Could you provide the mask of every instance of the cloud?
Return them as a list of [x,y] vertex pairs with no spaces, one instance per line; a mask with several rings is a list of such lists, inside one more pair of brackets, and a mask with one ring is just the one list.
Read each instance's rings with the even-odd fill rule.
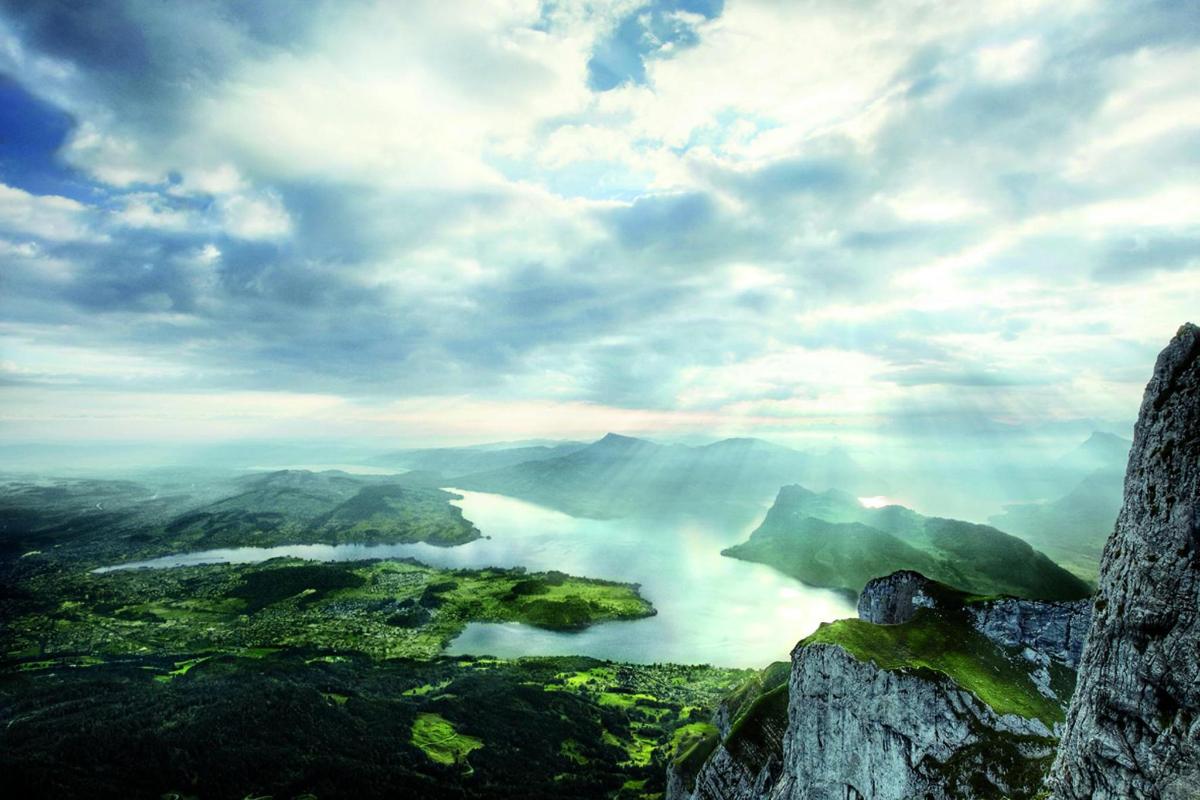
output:
[[969,8],[915,3],[623,1],[408,3],[404,13],[370,2],[161,4],[113,0],[97,4],[5,3],[0,13],[1,133],[22,137],[16,155],[0,161],[0,307],[9,321],[0,343],[31,398],[53,376],[47,410],[84,405],[88,389],[119,383],[125,393],[273,393],[340,398],[338,408],[393,402],[464,408],[571,408],[590,419],[675,419],[777,431],[798,424],[881,430],[924,409],[1011,427],[1043,417],[1127,421],[1134,413],[1142,362],[1199,304],[1194,76],[1200,67],[1200,40],[1180,3],[1007,2]]
[[672,55],[682,49],[696,46],[700,41],[699,25],[720,15],[725,0],[655,0],[634,8],[618,19],[612,31],[598,41],[587,63],[589,88],[599,91],[607,91],[627,83],[646,84],[646,60]]
[[88,223],[88,209],[80,203],[69,198],[53,195],[34,195],[17,188],[0,184],[0,232],[18,236],[25,235],[52,241],[67,241],[84,239],[93,236]]

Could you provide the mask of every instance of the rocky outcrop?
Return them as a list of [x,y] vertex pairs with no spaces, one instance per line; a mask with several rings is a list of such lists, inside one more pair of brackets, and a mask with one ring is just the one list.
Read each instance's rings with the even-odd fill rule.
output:
[[1053,738],[1042,722],[1013,715],[998,716],[986,704],[939,673],[884,670],[858,659],[835,645],[798,646],[790,686],[789,723],[784,743],[783,776],[770,796],[790,800],[902,800],[917,797],[935,800],[987,796],[1007,796],[1013,793],[1012,761],[1048,761],[1053,755]]
[[1092,602],[1087,600],[1068,602],[1045,602],[1004,598],[967,605],[974,627],[990,639],[1004,646],[1027,648],[1074,669],[1078,666],[1092,618]]
[[[1030,797],[1037,789],[1053,757],[1057,731],[1048,727],[1053,722],[1031,716],[997,713],[990,704],[939,670],[894,664],[895,651],[881,654],[882,662],[837,644],[813,642],[812,637],[795,648],[787,686],[762,693],[751,706],[742,694],[732,695],[720,727],[722,740],[685,790],[677,780],[667,800],[754,800],[758,798],[784,800]],[[1063,709],[1074,676],[1068,668],[1077,662],[1090,613],[1090,603],[977,599],[908,570],[868,582],[859,599],[859,617],[871,627],[920,626],[925,635],[941,633],[957,646],[973,642],[961,656],[975,658],[979,669],[994,670],[997,658],[1016,665],[1030,687]],[[852,637],[864,628],[835,622]]]
[[1200,669],[1200,387],[1200,328],[1186,324],[1158,359],[1142,403],[1126,475],[1123,507],[1102,559],[1095,617],[1079,669],[1080,680],[1067,717],[1066,730],[1049,782],[1054,797],[1063,800],[1135,798],[1195,798],[1200,790]]
[[667,798],[689,797],[695,800],[749,800],[766,797],[774,786],[779,774],[782,760],[782,740],[780,739],[774,748],[763,748],[752,756],[746,753],[736,753],[725,745],[718,746],[697,777],[692,793],[681,795],[668,793]]
[[909,570],[901,570],[886,576],[868,581],[860,594],[857,606],[857,614],[860,619],[877,624],[900,624],[909,621],[919,608],[933,608],[937,606],[935,583],[920,573]]
[[686,772],[686,764],[672,766],[668,773],[667,800],[720,800],[724,798],[763,798],[779,777],[783,755],[783,743],[788,723],[788,682],[791,672],[790,664],[780,663],[772,665],[741,687],[721,704],[714,719],[720,741],[704,763],[692,766],[694,778],[690,779]]
[[891,625],[906,623],[922,608],[963,607],[967,612],[973,627],[1001,646],[1024,648],[1075,669],[1078,665],[1091,621],[1092,605],[1091,600],[1071,601],[1038,601],[1009,598],[968,601],[964,594],[913,571],[900,571],[868,582],[860,595],[857,610],[860,619],[876,624]]

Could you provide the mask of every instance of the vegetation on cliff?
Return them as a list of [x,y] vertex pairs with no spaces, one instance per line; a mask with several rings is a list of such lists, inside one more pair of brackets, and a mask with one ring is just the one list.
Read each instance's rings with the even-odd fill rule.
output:
[[974,629],[960,611],[920,609],[910,621],[897,625],[877,625],[857,619],[845,619],[823,625],[801,642],[799,646],[836,645],[861,660],[872,662],[882,669],[927,671],[944,676],[976,696],[999,714],[1013,714],[1042,721],[1049,729],[1064,720],[1064,705],[1073,686],[1073,673],[1065,667],[1051,664],[1051,675],[1062,693],[1061,699],[1050,698],[1040,691],[1032,676],[1036,665],[1015,649],[1001,647]]

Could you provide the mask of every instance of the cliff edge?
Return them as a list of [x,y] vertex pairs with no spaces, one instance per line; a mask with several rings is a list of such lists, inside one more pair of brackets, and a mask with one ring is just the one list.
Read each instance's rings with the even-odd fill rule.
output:
[[1125,479],[1124,504],[1102,558],[1094,622],[1080,663],[1078,687],[1069,709],[1065,732],[1048,782],[1054,797],[1063,800],[1135,798],[1195,798],[1200,788],[1200,562],[1196,559],[1200,538],[1200,328],[1187,323],[1160,355],[1142,401]]

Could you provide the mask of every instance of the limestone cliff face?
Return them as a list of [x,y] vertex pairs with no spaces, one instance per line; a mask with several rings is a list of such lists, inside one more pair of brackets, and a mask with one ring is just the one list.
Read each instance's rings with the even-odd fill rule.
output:
[[990,639],[1002,645],[1027,647],[1073,669],[1077,669],[1091,623],[1092,613],[1092,601],[1041,602],[1004,598],[970,605],[968,610],[972,617],[974,627]]
[[775,785],[782,765],[782,744],[783,724],[773,747],[756,748],[754,752],[740,751],[724,744],[718,746],[698,775],[691,793],[680,792],[678,787],[668,787],[668,799],[689,797],[695,800],[750,800],[767,797]]
[[877,624],[900,624],[912,618],[918,608],[934,608],[939,603],[931,590],[935,583],[916,571],[901,570],[884,577],[873,579],[866,584],[860,594],[856,612],[860,619]]
[[[728,710],[719,721],[722,741],[698,773],[690,792],[677,780],[667,800],[827,800],[1029,797],[1036,789],[1052,758],[1057,735],[1040,720],[996,713],[988,705],[941,673],[926,669],[886,670],[835,645],[801,644],[793,653],[786,708],[731,724]],[[908,570],[870,581],[859,596],[859,615],[864,621],[885,625],[907,624],[923,608],[958,614],[962,622],[1026,662],[1029,676],[1040,692],[1060,704],[1064,701],[1056,692],[1051,661],[1071,668],[1077,663],[1091,613],[1091,602],[1059,602],[1004,599],[964,603],[966,595]],[[750,747],[743,744],[747,727],[760,729]],[[752,710],[769,709],[770,703],[760,701]]]
[[1039,721],[1011,715],[999,716],[977,698],[940,674],[883,670],[859,660],[835,645],[797,647],[791,684],[788,727],[784,743],[783,775],[770,797],[791,800],[904,800],[915,797],[935,799],[1008,796],[1013,790],[1004,763],[1013,759],[1048,760],[1054,752],[1051,732]]
[[[1092,613],[1092,601],[1037,601],[1009,598],[966,603],[973,627],[1001,646],[1026,648],[1073,669],[1077,668],[1090,625]],[[935,608],[962,603],[962,595],[913,571],[900,571],[890,575],[872,580],[863,588],[857,607],[859,619],[877,624],[892,625],[908,622],[920,608]]]
[[1200,513],[1200,328],[1186,324],[1158,359],[1142,403],[1126,476],[1123,507],[1102,559],[1095,618],[1079,670],[1079,683],[1067,718],[1066,731],[1049,783],[1055,797],[1064,800],[1135,798],[1195,798],[1200,791]]

